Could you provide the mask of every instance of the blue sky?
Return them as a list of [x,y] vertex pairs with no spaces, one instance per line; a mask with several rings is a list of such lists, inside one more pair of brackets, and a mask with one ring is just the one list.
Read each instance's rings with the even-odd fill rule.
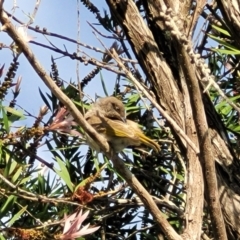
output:
[[[31,26],[35,26],[37,25],[41,28],[45,27],[48,31],[56,33],[73,39],[77,39],[77,1],[42,0],[34,22]],[[19,57],[20,64],[16,78],[20,75],[22,76],[21,93],[18,99],[18,104],[25,108],[33,114],[37,115],[40,108],[43,104],[38,91],[39,86],[43,92],[48,91],[44,84],[32,68],[23,55]],[[80,2],[80,42],[103,49],[99,41],[97,40],[87,22],[94,23],[98,23],[94,15],[88,11]],[[66,81],[77,81],[76,68],[76,61],[66,57],[56,60],[60,76],[60,77]],[[47,72],[49,73],[51,69],[51,55],[55,58],[61,55],[30,43],[29,45]],[[18,8],[16,8],[14,15],[20,20],[26,23],[29,19],[27,15],[31,14],[33,12],[35,1],[23,0],[17,1]],[[94,98],[96,93],[101,96],[104,96],[100,81],[100,75],[98,74],[85,90],[87,94]],[[64,50],[64,45],[70,53],[77,51],[76,50],[76,45],[56,38],[47,36],[48,40],[61,49]],[[0,64],[5,64],[5,69],[7,69],[12,59],[12,54],[9,49],[4,49],[1,53],[2,55]],[[115,75],[103,70],[102,73],[111,94],[115,81]],[[37,37],[33,40],[50,45],[44,36],[30,30],[28,32],[29,36]],[[91,66],[86,66],[80,62],[80,79],[87,75],[95,67]],[[80,47],[80,49],[92,57],[99,59],[101,59],[102,55],[86,48]],[[1,32],[1,42],[10,45],[12,41],[5,32]],[[13,1],[5,1],[4,7],[8,12],[12,12]],[[99,3],[103,4],[105,1],[97,1],[100,10],[107,9],[107,5],[100,5]],[[108,48],[111,44],[113,40],[108,40],[102,39]],[[100,30],[106,33],[102,27],[95,26]],[[12,21],[14,25],[19,26],[16,22]]]
[[[77,39],[77,1],[42,0],[33,24],[30,26],[35,27],[37,24],[41,29],[45,27],[50,32],[56,33],[73,39]],[[17,104],[28,111],[34,116],[38,115],[40,107],[44,105],[39,93],[39,87],[43,93],[49,92],[46,86],[34,71],[29,63],[22,54],[19,58],[20,64],[14,82],[16,82],[18,77],[22,75],[21,91],[17,99]],[[96,38],[87,22],[93,23],[98,23],[94,15],[89,11],[79,2],[80,10],[80,42],[96,47],[104,50],[100,42]],[[76,70],[77,62],[69,58],[65,57],[56,60],[60,77],[68,82],[71,80],[77,83],[77,75]],[[51,69],[51,55],[55,58],[62,56],[59,54],[33,44],[29,43],[31,49],[47,72],[50,73]],[[21,22],[27,23],[29,19],[28,15],[33,13],[35,1],[23,0],[17,0],[18,8],[15,9],[14,16],[18,18]],[[99,73],[83,91],[94,99],[96,94],[100,96],[105,96],[101,84]],[[66,48],[70,53],[75,52],[77,48],[75,44],[56,38],[47,36],[47,39],[54,45],[63,50]],[[110,95],[113,92],[116,76],[115,74],[102,70],[101,72],[106,83]],[[4,63],[6,72],[12,60],[12,51],[6,48],[1,51],[1,55],[0,68]],[[50,45],[44,36],[28,29],[28,35],[35,37],[34,41]],[[80,62],[80,79],[84,78],[94,67],[90,65],[86,66]],[[44,146],[37,151],[39,156],[49,162],[52,156]],[[27,117],[25,121],[21,121],[14,123],[14,127],[23,126],[31,127],[35,119]],[[80,50],[97,59],[101,60],[102,55],[93,51],[80,46]],[[5,32],[0,32],[0,41],[8,46],[13,42]],[[8,0],[4,4],[4,9],[12,14],[13,2]],[[100,5],[106,3],[103,1],[97,1],[99,10],[108,9],[106,5]],[[104,39],[99,37],[107,47],[111,46],[113,40]],[[9,102],[13,97],[10,91],[6,98]],[[96,28],[106,34],[110,35],[99,26],[95,25]],[[20,25],[12,19],[12,22],[16,27]],[[3,80],[3,76],[0,80]]]
[[[31,26],[38,25],[41,29],[45,27],[50,32],[56,33],[73,39],[77,39],[77,1],[42,0],[34,22]],[[42,81],[25,58],[23,54],[19,58],[20,65],[15,78],[16,83],[18,76],[22,76],[21,91],[17,103],[33,115],[37,117],[40,107],[44,105],[37,88],[41,88],[43,93],[48,92],[48,90]],[[101,44],[96,38],[87,22],[94,23],[98,23],[94,15],[89,11],[80,3],[80,42],[96,47],[104,50]],[[60,77],[66,81],[77,81],[76,68],[77,62],[67,57],[56,60]],[[60,57],[60,55],[47,49],[28,43],[31,49],[47,72],[50,73],[51,67],[51,55],[55,58]],[[21,21],[26,23],[29,21],[28,14],[33,12],[35,1],[23,0],[17,0],[18,7],[13,15]],[[96,94],[100,96],[105,96],[101,84],[99,73],[83,91],[94,99]],[[75,52],[77,48],[75,44],[52,37],[46,36],[52,43],[64,51],[64,45],[70,53]],[[106,81],[107,89],[109,94],[113,93],[116,76],[115,74],[102,70],[101,72],[104,80]],[[0,68],[5,63],[5,70],[7,70],[12,60],[12,52],[8,49],[2,49],[1,54]],[[35,37],[34,41],[50,45],[44,36],[28,29],[28,35]],[[86,66],[80,62],[80,79],[84,78],[95,67],[90,65]],[[52,158],[51,154],[47,151],[46,147],[39,149],[37,154],[46,161],[51,162]],[[80,50],[97,59],[101,60],[102,55],[86,48],[80,47]],[[9,45],[13,42],[5,32],[0,32],[0,42]],[[6,0],[3,8],[12,14],[13,1]],[[25,124],[29,128],[36,119],[27,118],[26,120],[15,124],[17,126]],[[108,9],[104,1],[95,1],[102,14],[104,8]],[[113,44],[113,39],[105,39],[99,36],[106,46],[109,47]],[[99,26],[95,25],[98,30],[107,35],[111,35]],[[12,96],[10,90],[6,99],[10,101]],[[20,25],[13,20],[12,23],[17,26]],[[53,177],[52,171],[50,176]],[[100,156],[100,161],[103,161]]]

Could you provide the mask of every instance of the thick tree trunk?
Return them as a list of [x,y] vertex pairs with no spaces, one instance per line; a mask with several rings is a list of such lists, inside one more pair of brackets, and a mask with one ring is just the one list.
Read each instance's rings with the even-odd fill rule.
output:
[[[151,30],[147,26],[140,14],[133,1],[128,1],[128,3],[124,1],[115,1],[107,0],[108,3],[111,8],[112,12],[122,26],[137,57],[144,71],[152,85],[153,90],[156,98],[161,105],[175,121],[177,125],[181,127],[192,141],[194,143],[198,146],[198,138],[196,134],[196,129],[193,117],[192,108],[189,101],[190,97],[188,88],[181,69],[179,71],[182,78],[183,92],[179,87],[172,73],[155,40]],[[181,144],[186,147],[186,157],[189,165],[188,177],[186,215],[187,217],[186,221],[187,231],[184,231],[183,238],[188,239],[199,239],[201,234],[201,228],[203,205],[203,183],[202,170],[198,155],[189,147],[187,147],[186,142],[182,139]],[[156,9],[154,5],[152,9]]]
[[[144,5],[148,18],[148,26],[141,16],[133,1],[126,1],[106,0],[113,14],[124,30],[131,46],[152,87],[155,97],[168,114],[200,150],[200,154],[193,151],[182,137],[175,131],[177,138],[188,163],[188,177],[187,196],[185,213],[186,217],[186,227],[182,237],[186,239],[200,239],[202,222],[204,194],[203,189],[204,180],[203,171],[206,183],[205,194],[210,210],[215,239],[227,239],[225,225],[228,231],[228,239],[240,239],[239,220],[240,213],[239,196],[240,189],[232,175],[233,168],[236,164],[223,126],[207,94],[203,94],[202,79],[208,77],[208,71],[204,72],[201,61],[192,53],[191,40],[192,30],[195,26],[196,21],[204,6],[205,1],[198,1],[194,12],[189,19],[189,14],[192,1],[164,1],[169,4],[164,4],[159,0],[144,1]],[[166,5],[172,6],[173,13],[167,9]],[[240,29],[235,29],[239,34]],[[234,24],[237,28],[240,24]],[[222,9],[226,5],[222,4]],[[230,18],[229,13],[225,13]],[[216,171],[214,162],[216,162]],[[182,33],[182,38],[179,33]]]

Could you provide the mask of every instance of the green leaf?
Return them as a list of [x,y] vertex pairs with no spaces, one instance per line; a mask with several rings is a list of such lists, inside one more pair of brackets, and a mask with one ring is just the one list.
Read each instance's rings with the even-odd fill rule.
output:
[[[224,40],[220,38],[210,34],[208,34],[210,38],[211,38],[220,44],[229,49],[232,50],[232,54],[236,55],[240,54],[240,50],[238,49],[234,46],[230,44]],[[212,50],[219,52],[221,50],[219,49],[213,48]]]
[[144,108],[140,106],[133,106],[131,107],[125,107],[126,111],[127,114],[125,115],[127,115],[139,112],[142,111],[140,110]]
[[109,94],[108,94],[106,86],[101,72],[100,70],[100,76],[101,82],[104,92],[106,96],[109,96]]
[[26,205],[25,207],[24,207],[18,212],[13,216],[8,224],[8,228],[9,227],[12,225],[13,225],[14,222],[19,219],[20,216],[26,211],[27,207]]
[[21,167],[19,167],[16,172],[12,178],[13,183],[14,183],[18,180],[20,175],[21,175],[22,171],[23,168]]
[[77,101],[73,100],[71,101],[78,106],[82,107],[88,110],[89,108],[90,110],[90,105],[89,104],[85,104],[82,102]]
[[43,176],[39,174],[38,175],[38,184],[39,194],[43,194],[46,193],[45,188],[45,180],[44,176]]
[[4,238],[5,237],[1,235],[1,232],[0,235],[0,240],[7,240]]
[[57,110],[58,103],[58,99],[55,97],[53,93],[51,94],[53,95],[51,95],[47,93],[46,94],[50,100],[51,101],[53,112],[56,108]]
[[219,32],[225,35],[226,36],[230,37],[231,36],[227,30],[226,32],[226,30],[219,27],[215,25],[212,25],[212,28],[217,30]]
[[60,170],[59,170],[55,168],[54,169],[59,176],[60,176],[67,185],[72,192],[73,192],[74,188],[73,189],[73,185],[71,181],[70,176],[65,164],[60,158],[56,157],[56,159],[60,167]]
[[[215,106],[215,108],[219,113],[226,115],[225,116],[229,114],[232,110],[234,108],[225,101],[227,100],[224,100],[222,101],[218,104]],[[230,98],[228,99],[232,102],[234,102],[240,98],[240,95],[236,96]]]
[[17,110],[13,108],[6,106],[3,108],[7,111],[5,112],[8,112],[22,119],[25,119],[25,117],[22,110]]
[[16,161],[12,160],[13,161],[9,161],[10,166],[9,173],[10,174],[14,173],[13,172],[16,168],[18,164]]
[[46,105],[50,110],[52,110],[51,106],[48,101],[47,99],[42,92],[40,88],[39,87],[39,92],[42,99]]
[[17,198],[16,196],[12,195],[10,195],[7,199],[3,206],[0,208],[0,217],[3,217],[6,213],[7,211],[11,211],[12,207],[15,202]]
[[232,130],[238,133],[240,132],[240,125],[237,126],[230,129],[232,129]]
[[170,174],[168,170],[162,167],[159,168],[164,172],[168,174]]
[[140,98],[140,94],[139,93],[135,93],[137,94],[134,94],[130,96],[129,96],[127,105],[131,105],[133,103],[137,103],[138,102]]
[[10,127],[9,124],[8,117],[3,107],[1,107],[1,108],[3,119],[4,126],[7,133],[11,132],[10,131]]
[[221,54],[232,55],[239,55],[240,53],[240,51],[230,50],[226,49],[222,49],[212,48],[212,52],[213,51],[217,52]]
[[26,177],[22,179],[21,180],[19,184],[20,185],[24,184],[29,181],[29,180],[33,177],[30,176]]
[[220,111],[226,116],[229,115],[229,114],[232,110],[233,108],[229,105],[227,106]]
[[178,174],[176,175],[177,179],[179,179],[181,181],[185,180],[184,179],[184,177],[182,175]]

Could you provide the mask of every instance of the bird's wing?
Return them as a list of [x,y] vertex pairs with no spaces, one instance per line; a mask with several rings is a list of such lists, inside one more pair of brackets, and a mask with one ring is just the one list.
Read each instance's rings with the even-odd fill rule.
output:
[[103,121],[103,125],[104,123],[106,130],[107,128],[107,135],[112,136],[120,137],[125,138],[130,138],[130,139],[138,141],[138,137],[137,136],[129,125],[121,121],[108,119],[109,118],[104,118]]

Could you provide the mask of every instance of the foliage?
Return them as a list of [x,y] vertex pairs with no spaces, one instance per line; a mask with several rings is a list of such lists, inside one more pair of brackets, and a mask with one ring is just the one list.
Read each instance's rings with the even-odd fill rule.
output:
[[[39,89],[39,94],[43,105],[36,116],[18,104],[18,98],[21,94],[21,78],[17,77],[23,49],[16,43],[14,47],[8,47],[13,56],[10,67],[2,66],[0,70],[1,83],[0,88],[0,135],[0,211],[1,239],[63,239],[63,223],[68,215],[74,216],[76,212],[91,210],[87,220],[91,227],[101,226],[101,229],[80,239],[169,239],[165,231],[160,228],[153,214],[127,181],[117,170],[109,157],[95,152],[86,145],[85,134],[82,126],[79,126],[69,114],[62,102],[51,92],[45,92]],[[189,162],[197,159],[189,159],[188,151],[190,147],[175,128],[156,107],[145,93],[132,80],[128,75],[132,74],[149,94],[169,113],[170,111],[147,73],[142,60],[145,56],[138,55],[126,32],[125,25],[121,25],[117,16],[112,11],[100,11],[91,1],[81,1],[86,8],[95,15],[100,24],[96,29],[92,24],[88,27],[98,33],[104,28],[109,36],[114,36],[111,47],[102,50],[80,43],[83,47],[101,53],[101,60],[85,55],[70,53],[51,44],[40,46],[44,51],[48,48],[59,56],[69,57],[67,61],[76,60],[92,67],[88,74],[78,84],[77,80],[63,81],[58,66],[58,58],[48,55],[52,62],[50,76],[58,88],[68,96],[82,114],[88,110],[92,102],[87,97],[87,87],[98,75],[105,95],[113,95],[122,100],[125,106],[128,119],[138,122],[145,134],[158,142],[161,146],[161,151],[157,153],[145,147],[130,147],[121,154],[127,167],[149,193],[164,217],[179,236],[184,233],[188,220],[186,211],[189,201]],[[199,25],[206,18],[206,27],[198,27],[196,31],[203,31],[203,34],[191,34],[197,37],[198,44],[194,49],[207,64],[219,88],[212,84],[199,83],[201,94],[210,98],[206,112],[216,113],[217,119],[211,119],[207,113],[208,127],[219,132],[217,121],[221,122],[227,137],[225,141],[234,159],[238,159],[240,130],[239,121],[239,92],[240,86],[239,53],[240,49],[226,23],[217,25],[211,21],[221,19],[221,14],[208,5],[201,11],[202,16],[198,21]],[[148,25],[160,50],[176,81],[174,85],[181,85],[180,69],[176,49],[171,31],[160,31],[156,33],[147,4],[142,1],[134,1],[140,15]],[[210,209],[210,204],[207,199],[201,210],[202,220],[200,227],[202,239],[217,239],[214,234],[214,224]],[[110,88],[102,69],[114,72],[116,76],[114,87]],[[64,42],[71,39],[29,26],[28,29],[42,34],[56,36]],[[229,230],[227,221],[224,217],[229,239],[239,235],[236,229]],[[111,53],[116,52],[127,71],[121,68]],[[39,44],[28,38],[28,45]],[[23,122],[34,119],[34,123],[27,125]],[[216,169],[228,167],[216,163]],[[47,157],[42,156],[42,149],[47,150]],[[227,169],[223,175],[232,175],[231,171]],[[179,126],[187,132],[187,126]],[[189,15],[194,16],[189,6]],[[12,21],[20,21],[14,17]],[[201,165],[204,173],[206,169]],[[214,46],[211,48],[208,41]],[[175,115],[179,114],[176,108]],[[196,5],[192,1],[192,7]],[[166,95],[171,94],[165,91]]]

